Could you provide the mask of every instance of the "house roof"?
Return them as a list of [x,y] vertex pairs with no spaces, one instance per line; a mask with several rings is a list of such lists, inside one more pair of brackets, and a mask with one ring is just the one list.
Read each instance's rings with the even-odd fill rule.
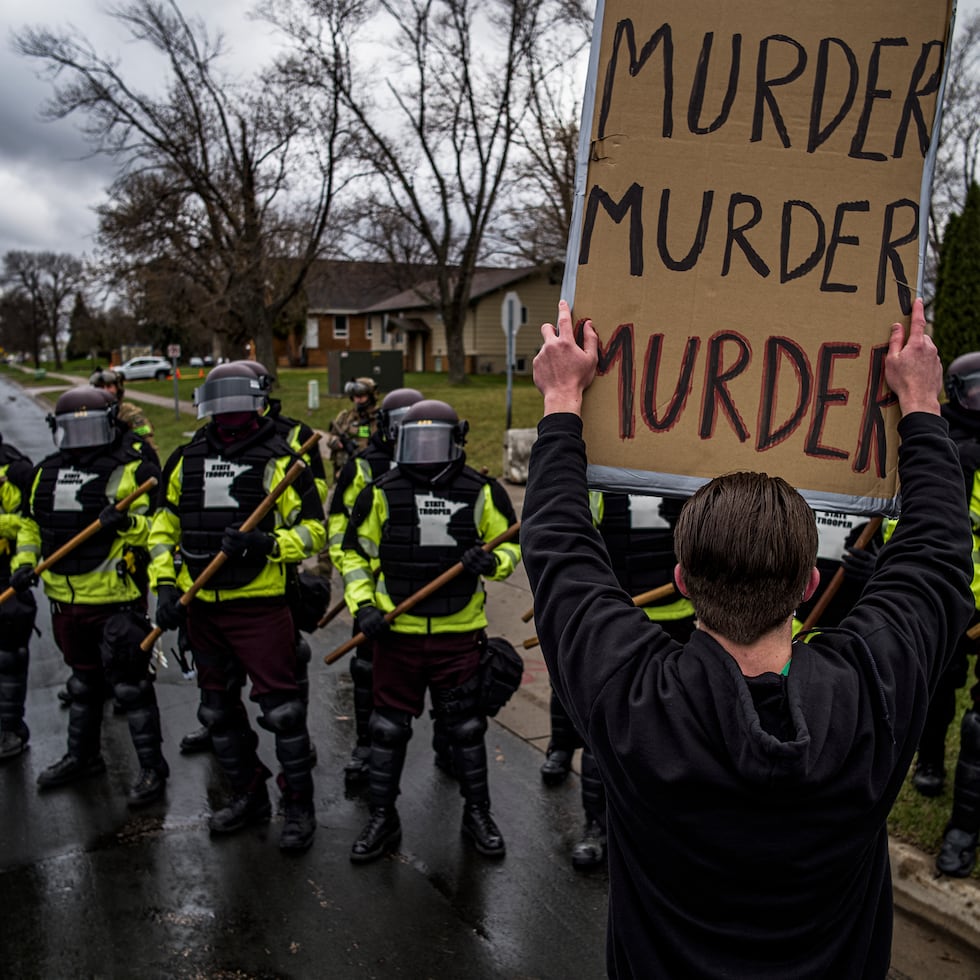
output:
[[[361,313],[378,313],[432,308],[435,304],[438,293],[435,279],[429,278],[409,288],[360,309]],[[488,294],[527,278],[541,271],[539,265],[515,269],[491,267],[480,267],[475,271],[470,297],[471,301],[476,300]]]
[[313,263],[305,283],[309,313],[335,312],[340,313],[357,313],[395,293],[399,293],[433,273],[433,266],[418,264],[338,260],[321,260]]

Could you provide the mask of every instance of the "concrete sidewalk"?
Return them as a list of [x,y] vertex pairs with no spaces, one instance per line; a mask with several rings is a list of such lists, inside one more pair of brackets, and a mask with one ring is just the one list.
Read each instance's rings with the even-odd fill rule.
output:
[[[525,624],[523,617],[532,607],[532,597],[523,563],[507,581],[487,583],[488,601],[487,609],[491,634],[505,636],[524,657],[525,671],[521,688],[495,718],[495,722],[544,754],[550,734],[550,687],[547,668],[537,646],[524,649],[523,642],[535,635],[533,620]],[[980,951],[980,882],[976,879],[953,879],[941,876],[935,871],[934,858],[902,842],[890,841],[895,904],[901,909],[924,920],[937,931],[947,933]],[[126,399],[173,407],[173,398],[127,387]],[[524,486],[502,481],[520,517],[524,498]],[[24,389],[37,398],[65,390],[65,383]],[[47,374],[48,379],[63,381],[70,385],[87,383],[87,377]],[[180,402],[181,409],[193,414],[195,408],[188,402]]]

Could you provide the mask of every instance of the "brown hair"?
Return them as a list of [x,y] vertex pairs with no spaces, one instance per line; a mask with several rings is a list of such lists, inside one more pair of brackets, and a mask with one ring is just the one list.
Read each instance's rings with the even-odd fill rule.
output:
[[697,618],[707,627],[736,643],[749,644],[787,620],[801,601],[817,551],[817,532],[813,512],[800,494],[783,479],[756,472],[737,472],[713,479],[698,490],[683,507],[675,529],[675,550]]

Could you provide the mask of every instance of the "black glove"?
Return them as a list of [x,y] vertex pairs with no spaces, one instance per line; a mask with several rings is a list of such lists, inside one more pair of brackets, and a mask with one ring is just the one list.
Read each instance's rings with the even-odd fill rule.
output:
[[474,546],[463,553],[460,560],[466,570],[475,575],[491,575],[497,570],[497,557],[491,552],[485,551],[481,546]]
[[114,505],[109,505],[102,510],[99,515],[99,523],[103,528],[107,528],[117,533],[131,529],[132,524],[132,519],[130,514],[126,511],[118,511]]
[[376,638],[389,630],[390,626],[379,609],[373,605],[368,603],[359,607],[356,614],[356,623],[358,631],[364,634],[367,638],[372,639]]
[[37,584],[38,578],[33,566],[22,566],[11,574],[9,584],[17,593],[21,593],[25,592]]
[[859,588],[864,586],[873,573],[876,564],[877,554],[866,549],[858,549],[854,547],[847,547],[841,559],[844,573],[844,580],[850,584]]
[[260,530],[244,531],[229,526],[225,528],[221,544],[221,551],[225,552],[230,558],[239,558],[248,553],[260,556],[267,556],[272,552],[276,544],[275,536]]
[[158,585],[157,596],[156,623],[161,629],[170,630],[182,628],[186,621],[186,608],[179,603],[180,593],[175,585]]

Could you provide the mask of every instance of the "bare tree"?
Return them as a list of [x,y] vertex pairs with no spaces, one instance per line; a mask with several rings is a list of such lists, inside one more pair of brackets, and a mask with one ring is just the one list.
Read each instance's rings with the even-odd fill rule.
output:
[[[475,269],[486,254],[488,229],[500,213],[501,195],[509,180],[511,155],[520,126],[529,108],[537,66],[562,60],[567,56],[555,27],[581,8],[572,0],[304,0],[265,0],[260,11],[290,37],[294,51],[282,70],[314,91],[321,87],[337,91],[356,123],[361,161],[375,175],[374,200],[364,207],[371,229],[360,232],[367,241],[381,227],[394,232],[406,257],[435,267],[430,301],[441,315],[446,332],[450,382],[466,381],[463,330]],[[366,65],[360,44],[368,30],[372,45],[385,47],[384,61]]]
[[980,14],[976,14],[959,24],[949,52],[949,65],[944,96],[941,132],[932,184],[932,193],[928,218],[929,253],[926,270],[927,283],[935,284],[936,266],[946,225],[950,215],[960,213],[963,209],[969,188],[977,178],[978,158],[980,154]]
[[32,351],[36,367],[40,365],[42,340],[46,337],[51,345],[53,359],[57,370],[62,367],[61,336],[67,327],[68,301],[86,282],[85,266],[79,258],[65,253],[10,251],[3,258],[3,284],[13,292],[22,294],[31,305],[31,333]]
[[[95,152],[110,157],[119,167],[106,204],[100,210],[100,239],[108,268],[122,280],[164,257],[198,285],[210,304],[213,321],[233,346],[254,338],[259,356],[272,364],[272,325],[281,311],[300,290],[311,263],[320,255],[346,139],[330,82],[303,93],[286,91],[282,77],[259,73],[240,82],[222,71],[223,43],[220,35],[211,39],[202,21],[186,19],[175,0],[133,0],[111,10],[110,16],[126,27],[132,40],[163,56],[168,69],[162,93],[141,92],[125,75],[117,60],[99,53],[76,29],[29,28],[14,35],[15,49],[44,63],[55,90],[44,112],[52,121],[77,113],[84,117],[84,132]],[[277,250],[287,244],[293,249],[292,274],[270,289],[266,271]]]

